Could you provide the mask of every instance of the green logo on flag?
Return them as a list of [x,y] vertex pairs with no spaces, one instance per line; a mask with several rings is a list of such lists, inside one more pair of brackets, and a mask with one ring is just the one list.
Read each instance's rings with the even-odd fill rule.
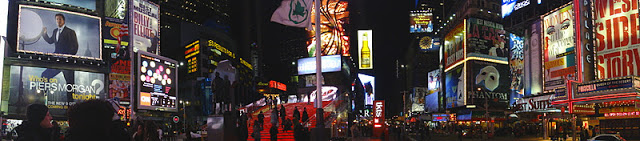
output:
[[292,0],[290,3],[290,10],[288,16],[290,21],[294,23],[294,24],[298,24],[303,22],[307,20],[308,16],[307,5],[304,0]]

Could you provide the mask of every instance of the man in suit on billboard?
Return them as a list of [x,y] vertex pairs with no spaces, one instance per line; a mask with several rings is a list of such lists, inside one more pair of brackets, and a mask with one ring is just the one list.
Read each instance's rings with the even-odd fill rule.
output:
[[[76,55],[78,50],[78,44],[77,37],[75,31],[65,26],[65,18],[63,14],[59,13],[55,15],[56,22],[58,26],[57,28],[53,30],[53,34],[50,38],[47,34],[46,27],[43,28],[43,32],[42,36],[45,41],[50,44],[55,44],[55,49],[54,53],[72,55]],[[61,72],[64,74],[64,79],[67,84],[75,84],[75,78],[74,71],[70,70],[51,69],[47,68],[41,75],[42,77],[51,79],[57,75]],[[67,92],[67,102],[71,102],[76,101],[72,97],[73,92]]]
[[71,29],[65,25],[65,18],[63,14],[59,13],[55,15],[56,22],[58,26],[57,28],[53,30],[53,34],[50,38],[47,34],[46,27],[43,28],[43,32],[42,36],[45,41],[50,44],[55,44],[55,49],[54,53],[63,54],[76,55],[76,54],[78,50],[78,44],[77,37],[75,31]]

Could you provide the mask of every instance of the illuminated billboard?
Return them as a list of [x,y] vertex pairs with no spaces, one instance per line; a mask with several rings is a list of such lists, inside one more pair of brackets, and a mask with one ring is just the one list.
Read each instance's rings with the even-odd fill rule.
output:
[[107,17],[119,19],[124,20],[127,14],[127,6],[128,0],[105,0],[105,8],[104,6],[105,17]]
[[130,41],[132,49],[140,51],[143,51],[155,54],[158,54],[159,47],[160,41],[160,14],[159,16],[160,9],[159,5],[153,3],[146,0],[132,0],[130,3],[129,29],[130,33]]
[[372,34],[372,30],[358,30],[358,47],[359,69],[373,69],[373,57]]
[[467,57],[479,57],[493,59],[497,60],[506,61],[509,54],[509,49],[508,45],[505,40],[505,32],[501,24],[485,20],[473,18],[469,18],[466,23],[467,23],[466,42]]
[[105,78],[104,74],[88,72],[69,70],[46,68],[22,66],[10,66],[9,102],[9,114],[22,114],[26,113],[26,107],[31,104],[44,104],[49,107],[49,111],[52,116],[59,117],[64,117],[69,106],[79,102],[91,99],[102,99],[106,98],[105,91],[106,89],[104,80]]
[[431,11],[432,10],[423,10],[419,11],[411,11],[410,16],[410,33],[414,33],[431,32],[433,31],[433,25],[432,21],[433,15]]
[[156,55],[151,53],[143,52],[138,52],[138,64],[136,74],[138,93],[137,91],[138,96],[137,103],[138,109],[144,109],[177,112],[177,100],[178,92],[177,94],[178,84],[177,65],[175,60]]
[[524,58],[525,67],[524,72],[524,80],[520,83],[524,83],[524,91],[525,89],[524,95],[527,96],[536,95],[542,92],[542,63],[540,63],[542,53],[541,52],[541,20],[535,20],[531,26],[530,35],[525,44],[525,47],[528,42],[528,49],[526,46],[524,53],[525,53]]
[[495,106],[501,106],[506,107],[508,102],[510,101],[510,89],[511,83],[509,67],[508,65],[482,61],[473,61],[469,64],[472,64],[470,70],[471,80],[468,89],[468,93],[469,94],[467,101],[471,100],[474,104],[478,105],[485,102],[485,98],[488,99],[490,105]]
[[[340,55],[332,55],[328,56],[322,56],[321,59],[321,72],[334,72],[341,71],[342,67],[341,66],[342,64]],[[311,57],[309,58],[305,58],[299,59],[297,65],[298,71],[298,75],[313,74],[317,73],[316,72],[316,59],[315,57]]]
[[[527,6],[530,4],[531,4],[530,0],[502,0],[502,5],[501,9],[502,11],[501,13],[503,18],[510,15],[511,13]],[[537,1],[539,1],[538,4],[540,4],[540,0]]]
[[449,68],[450,67],[456,63],[463,60],[465,56],[464,55],[464,46],[465,48],[464,42],[465,44],[464,39],[465,25],[463,24],[459,24],[450,32],[445,36],[444,54],[445,62],[445,68]]
[[[595,3],[594,27],[595,31],[595,45],[596,49],[597,78],[602,79],[633,75],[640,75],[640,56],[639,52],[640,44],[639,34],[638,7],[638,0],[633,0],[622,2],[616,2],[608,0],[603,0]],[[629,1],[633,4],[628,4]]]
[[511,83],[510,90],[511,88],[511,97],[510,104],[514,102],[518,99],[524,97],[524,88],[523,84],[524,78],[523,79],[524,65],[524,42],[523,38],[514,34],[510,34],[510,40],[509,44],[510,48],[509,65],[510,69]]
[[429,94],[429,91],[427,87],[414,87],[413,92],[411,99],[411,112],[424,112],[425,110],[425,96]]
[[429,72],[428,73],[428,88],[429,90],[433,90],[440,89],[440,70],[434,70]]
[[86,8],[92,10],[96,10],[96,0],[44,0],[47,1],[62,4],[64,4],[76,6]]
[[429,36],[424,36],[419,39],[419,47],[421,51],[425,52],[433,50],[439,50],[441,44],[440,42],[440,38],[433,38]]
[[577,80],[577,73],[579,70],[576,65],[576,53],[573,5],[568,5],[557,10],[543,17],[543,31],[544,75],[544,90],[552,90],[559,87],[565,86],[566,80]]
[[73,57],[102,60],[101,29],[101,18],[85,14],[55,9],[25,5],[19,5],[18,42],[17,52],[24,52],[49,55]]
[[[346,31],[345,27],[349,20],[348,1],[340,0],[322,0],[321,3],[322,17],[320,18],[321,24],[321,43],[322,49],[321,55],[324,56],[331,55],[335,55],[350,56],[350,38],[345,31]],[[309,57],[315,56],[315,48],[316,44],[315,33],[315,25],[313,28],[309,29],[309,39],[307,42],[307,50]],[[316,13],[313,6],[311,12],[311,19],[315,19]],[[311,20],[313,26],[317,23],[315,20]]]
[[358,78],[360,79],[360,83],[361,81],[365,94],[364,92],[365,98],[365,105],[372,105],[374,100],[375,100],[375,77],[363,74],[358,74]]
[[465,88],[463,70],[464,70],[464,66],[459,66],[447,72],[446,71],[445,82],[446,104],[446,108],[452,108],[464,105],[466,96],[464,86]]

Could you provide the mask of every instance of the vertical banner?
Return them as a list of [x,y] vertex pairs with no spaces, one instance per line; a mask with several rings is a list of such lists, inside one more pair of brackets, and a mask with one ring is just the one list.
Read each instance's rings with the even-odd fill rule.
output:
[[524,96],[523,76],[524,62],[524,57],[523,52],[524,54],[523,46],[524,48],[524,42],[523,38],[518,36],[514,34],[510,34],[510,52],[511,54],[509,58],[509,63],[511,79],[511,87],[510,85],[511,92],[510,105],[512,104],[520,98]]
[[466,98],[464,90],[464,79],[462,73],[463,75],[464,66],[459,66],[446,73],[445,82],[446,104],[446,108],[452,108],[465,105],[464,104],[465,98]]
[[576,55],[574,19],[573,5],[571,4],[561,8],[543,17],[543,26],[542,30],[544,30],[543,38],[544,56],[544,90],[551,90],[560,87],[565,86],[567,80],[577,80],[577,74],[578,70],[576,64]]
[[372,30],[358,30],[358,47],[359,65],[359,69],[373,69],[373,56],[372,35]]
[[445,68],[448,68],[460,61],[464,60],[464,49],[465,45],[464,44],[464,40],[465,24],[459,24],[450,32],[445,36],[444,58],[446,59],[445,62]]
[[159,5],[153,3],[146,0],[131,0],[130,13],[131,14],[129,19],[131,36],[130,39],[132,49],[140,51],[143,51],[155,54],[160,54],[158,53],[160,41],[160,24]]
[[581,69],[582,74],[578,77],[582,77],[583,82],[591,81],[595,79],[595,68],[594,70],[595,62],[595,58],[594,56],[595,52],[593,44],[593,29],[592,8],[590,4],[589,6],[589,1],[585,0],[577,0],[576,9],[578,14],[576,17],[578,21],[576,23],[576,33],[579,34],[579,39],[576,39],[579,41],[577,45],[580,49],[581,53],[580,52]]
[[633,75],[640,75],[640,56],[639,51],[640,45],[638,13],[638,0],[631,0],[615,2],[611,0],[599,0],[594,3],[595,7],[594,23],[595,33],[595,42],[597,59],[597,79],[603,79],[610,78]]
[[541,32],[542,34],[541,27],[541,20],[537,20],[531,25],[530,38],[528,38],[529,45],[528,48],[525,48],[525,58],[524,63],[525,61],[525,76],[524,74],[525,79],[524,84],[525,82],[525,91],[524,95],[529,96],[536,95],[542,92],[542,65],[541,60],[542,62],[541,54],[542,56],[541,49]]
[[373,135],[376,136],[380,136],[383,131],[384,131],[385,119],[385,101],[381,100],[377,100],[375,101],[374,102],[374,114],[373,121],[374,131]]

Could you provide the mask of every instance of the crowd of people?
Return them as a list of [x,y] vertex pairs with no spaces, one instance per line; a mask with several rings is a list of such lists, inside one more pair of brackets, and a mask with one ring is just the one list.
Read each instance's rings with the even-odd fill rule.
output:
[[[277,135],[280,131],[278,127],[280,127],[282,132],[293,130],[295,140],[308,140],[310,134],[308,128],[302,125],[310,118],[305,107],[301,113],[297,106],[293,111],[293,115],[289,118],[287,114],[284,105],[280,105],[280,109],[276,106],[272,106],[268,105],[271,109],[270,120],[271,127],[268,129],[269,133],[269,139],[273,140],[277,140]],[[265,130],[265,117],[263,112],[261,112],[253,119],[249,120],[249,116],[245,113],[241,113],[239,124],[241,127],[239,132],[241,139],[239,140],[246,140],[248,132],[247,126],[248,121],[253,121],[253,132],[250,134],[253,139],[258,140],[262,139],[260,132]]]
[[128,130],[124,122],[120,121],[120,118],[117,113],[119,106],[115,101],[92,99],[73,105],[68,109],[67,114],[69,125],[68,129],[65,133],[61,133],[61,129],[55,121],[53,121],[47,106],[42,104],[32,104],[27,107],[27,121],[15,128],[18,135],[16,141],[85,141],[89,140],[96,141],[160,141],[162,132],[154,122],[138,120],[135,124],[138,130],[132,131]]

